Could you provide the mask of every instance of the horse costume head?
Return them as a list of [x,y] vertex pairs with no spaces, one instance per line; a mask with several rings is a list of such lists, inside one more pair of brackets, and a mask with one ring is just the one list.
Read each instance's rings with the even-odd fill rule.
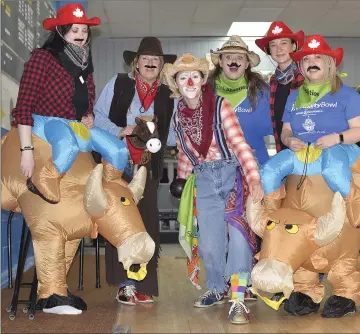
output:
[[158,131],[157,122],[158,121],[156,116],[152,117],[144,116],[135,118],[136,126],[131,135],[126,136],[129,152],[132,160],[134,164],[145,164],[151,160],[151,153],[157,153],[161,148],[161,142],[159,139],[159,135]]

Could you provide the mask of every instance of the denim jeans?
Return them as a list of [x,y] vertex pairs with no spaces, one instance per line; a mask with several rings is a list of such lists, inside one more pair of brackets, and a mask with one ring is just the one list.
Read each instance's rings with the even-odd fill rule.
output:
[[131,285],[136,286],[136,281],[132,279],[127,279],[129,280],[126,280],[122,282],[119,284],[119,288],[126,287],[124,286],[129,286]]
[[[224,220],[224,212],[228,196],[235,185],[236,169],[238,165],[238,160],[234,157],[229,161],[220,160],[212,162],[206,162],[199,165],[194,168],[197,188],[196,202],[199,232],[198,233],[199,253],[205,266],[208,289],[214,289],[218,292],[224,292],[226,286],[225,285],[224,277],[242,271],[250,271],[252,255],[247,242],[239,231],[235,228],[229,225],[229,242],[227,236],[227,225]],[[228,249],[228,255],[226,260],[226,253]]]

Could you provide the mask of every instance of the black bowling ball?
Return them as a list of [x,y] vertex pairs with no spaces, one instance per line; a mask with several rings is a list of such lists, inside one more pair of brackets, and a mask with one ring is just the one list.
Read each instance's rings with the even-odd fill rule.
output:
[[170,192],[175,198],[180,199],[186,182],[186,180],[181,178],[179,178],[175,180],[170,184]]

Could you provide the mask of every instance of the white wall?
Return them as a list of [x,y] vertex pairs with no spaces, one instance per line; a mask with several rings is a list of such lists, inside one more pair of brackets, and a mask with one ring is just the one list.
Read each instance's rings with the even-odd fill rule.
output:
[[[122,54],[124,50],[132,50],[136,51],[140,42],[141,38],[105,39],[98,38],[94,40],[92,49],[93,53],[95,72],[95,83],[98,96],[107,81],[114,75],[119,72],[128,71],[124,63]],[[212,49],[219,48],[227,38],[214,38],[204,37],[202,38],[161,38],[163,48],[165,53],[173,53],[179,55],[189,52],[198,57],[204,57]],[[351,86],[355,86],[360,85],[360,38],[326,38],[332,48],[343,47],[345,55],[341,70],[349,74],[343,79],[345,83]],[[261,63],[256,69],[260,71],[273,71],[275,67],[265,53],[261,52],[254,42],[254,38],[246,38],[245,41],[248,45],[250,49],[259,54],[261,58]]]
[[19,87],[18,83],[11,78],[7,75],[3,73],[0,74],[1,86],[1,110],[0,108],[1,116],[1,127],[10,130],[10,125],[12,117],[10,113],[15,106],[18,94]]

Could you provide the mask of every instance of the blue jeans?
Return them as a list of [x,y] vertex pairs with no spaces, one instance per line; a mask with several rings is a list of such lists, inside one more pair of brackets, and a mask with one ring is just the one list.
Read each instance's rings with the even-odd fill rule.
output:
[[119,288],[126,287],[124,286],[129,286],[131,285],[136,286],[136,281],[131,279],[126,279],[128,280],[124,281],[119,284]]
[[[225,161],[221,160],[202,163],[194,168],[197,189],[196,202],[199,232],[198,233],[199,253],[205,266],[208,289],[214,289],[221,294],[226,288],[224,278],[236,273],[243,272],[249,272],[251,268],[252,254],[247,242],[243,237],[240,231],[229,225],[229,241],[227,237],[227,225],[224,220],[224,212],[228,196],[235,185],[236,169],[239,164],[236,158],[232,158],[232,160]],[[228,257],[225,256],[228,249]]]

